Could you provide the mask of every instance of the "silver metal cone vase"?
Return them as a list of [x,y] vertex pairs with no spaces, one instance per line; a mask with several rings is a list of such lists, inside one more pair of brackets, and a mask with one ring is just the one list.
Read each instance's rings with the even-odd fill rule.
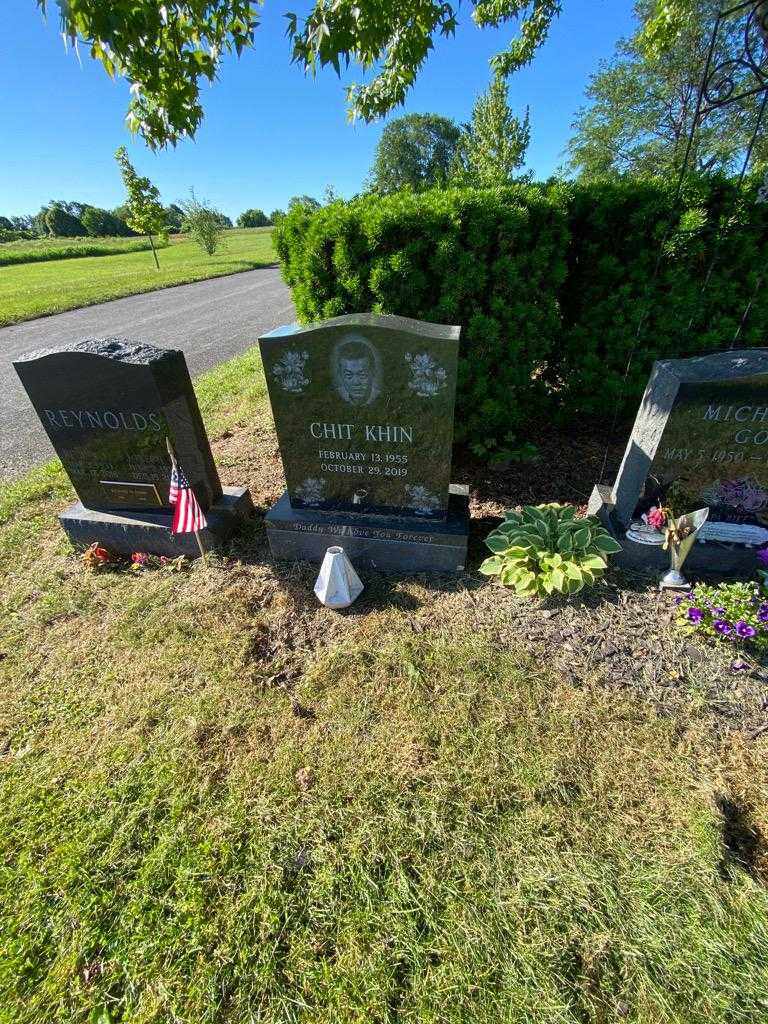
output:
[[704,508],[695,512],[684,515],[675,520],[678,528],[692,527],[692,533],[686,537],[678,544],[670,544],[670,569],[660,578],[660,589],[685,589],[690,585],[681,572],[682,566],[697,538],[699,532],[708,518],[710,508]]
[[360,594],[364,587],[342,547],[334,546],[327,549],[314,589],[314,593],[323,605],[332,609],[341,609],[350,606]]

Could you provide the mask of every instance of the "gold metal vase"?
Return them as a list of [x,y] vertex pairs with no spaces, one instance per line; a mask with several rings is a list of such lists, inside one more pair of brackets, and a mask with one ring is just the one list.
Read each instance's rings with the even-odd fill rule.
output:
[[659,585],[661,589],[685,589],[689,587],[689,583],[681,572],[682,566],[695,542],[699,532],[709,517],[709,507],[678,517],[675,521],[676,532],[690,528],[691,532],[682,540],[678,543],[670,543],[670,569],[662,575]]

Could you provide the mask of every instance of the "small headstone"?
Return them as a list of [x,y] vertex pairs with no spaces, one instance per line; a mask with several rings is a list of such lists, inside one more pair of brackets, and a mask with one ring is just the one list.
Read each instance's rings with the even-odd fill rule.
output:
[[[745,560],[738,552],[721,550],[710,541],[732,542],[736,539],[732,523],[753,528],[738,535],[753,544],[768,542],[768,349],[753,349],[655,363],[613,488],[595,487],[588,510],[610,520],[618,536],[653,506],[665,506],[671,490],[683,512],[709,507],[709,519],[703,535],[709,543],[690,555],[688,565],[709,562],[713,571],[736,571]],[[643,546],[645,559],[652,557],[647,546]],[[657,553],[657,561],[667,556]]]
[[119,338],[91,339],[25,355],[13,363],[80,501],[62,516],[62,524],[75,543],[97,541],[116,552],[130,553],[127,548],[161,554],[196,553],[195,537],[165,536],[171,515],[169,496],[171,464],[168,452],[169,441],[209,521],[213,535],[219,534],[235,506],[246,507],[247,490],[221,487],[183,353]]
[[465,562],[467,498],[451,495],[450,478],[458,352],[460,329],[390,316],[351,314],[305,328],[295,325],[275,330],[259,340],[287,486],[286,494],[267,516],[268,535],[275,557],[321,560],[326,548],[342,542],[355,565],[410,570],[463,568]]

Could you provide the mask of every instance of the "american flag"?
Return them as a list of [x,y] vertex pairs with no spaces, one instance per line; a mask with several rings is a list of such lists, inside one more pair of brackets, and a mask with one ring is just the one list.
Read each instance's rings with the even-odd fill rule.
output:
[[207,527],[207,520],[182,469],[174,461],[171,476],[169,498],[169,503],[175,506],[171,534],[197,532]]

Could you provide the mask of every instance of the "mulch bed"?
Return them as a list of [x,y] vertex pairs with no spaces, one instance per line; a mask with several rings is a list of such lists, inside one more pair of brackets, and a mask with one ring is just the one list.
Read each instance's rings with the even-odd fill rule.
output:
[[454,466],[453,480],[470,485],[472,520],[468,572],[449,576],[434,574],[402,578],[380,573],[361,573],[366,589],[356,603],[342,614],[318,606],[311,589],[318,569],[308,564],[272,563],[260,517],[284,491],[284,477],[272,424],[268,417],[226,433],[212,443],[223,482],[248,484],[258,512],[256,528],[234,542],[229,555],[256,575],[261,602],[281,605],[280,628],[264,640],[275,668],[272,681],[284,686],[300,675],[308,656],[343,639],[375,636],[385,616],[396,612],[414,633],[441,632],[485,634],[505,649],[531,659],[576,685],[593,685],[632,690],[653,703],[662,715],[682,711],[706,716],[719,732],[737,730],[753,738],[768,730],[768,659],[746,655],[737,669],[739,650],[727,643],[704,642],[674,624],[674,595],[658,592],[655,578],[611,569],[602,586],[569,600],[554,599],[543,605],[521,599],[480,576],[475,570],[487,553],[482,541],[506,508],[551,501],[570,503],[584,510],[593,484],[599,477],[607,449],[606,478],[613,478],[624,450],[628,429],[625,425],[611,439],[584,427],[566,432],[543,426],[537,439],[540,454],[534,462],[493,468],[460,451]]

